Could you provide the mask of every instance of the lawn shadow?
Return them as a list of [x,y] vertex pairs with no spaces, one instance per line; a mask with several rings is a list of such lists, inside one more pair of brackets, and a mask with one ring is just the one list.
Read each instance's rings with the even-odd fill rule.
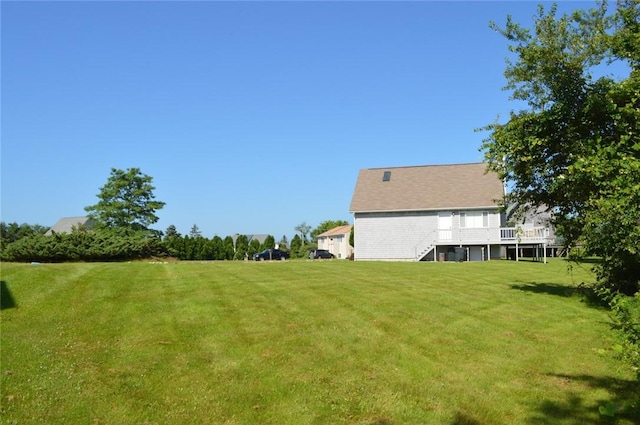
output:
[[555,296],[570,297],[578,294],[582,294],[578,288],[574,288],[563,285],[552,283],[526,282],[528,283],[514,284],[510,285],[511,289],[519,290],[532,293],[553,295]]
[[567,261],[572,261],[579,264],[598,264],[602,263],[602,259],[598,257],[585,257],[587,258],[582,258],[573,260],[569,260]]
[[587,306],[600,309],[609,307],[606,302],[605,302],[596,295],[593,289],[583,285],[572,287],[555,283],[535,282],[528,282],[524,283],[514,283],[510,285],[510,289],[518,290],[531,293],[558,296],[567,298],[574,297],[579,297]]
[[466,414],[461,412],[457,412],[456,416],[454,417],[452,423],[451,421],[451,425],[483,425],[482,423]]
[[565,402],[551,401],[543,401],[537,409],[537,414],[528,421],[533,424],[552,425],[559,424],[592,425],[601,424],[615,424],[622,420],[629,420],[634,424],[640,417],[640,401],[638,397],[640,390],[640,381],[625,380],[609,377],[600,377],[584,375],[549,374],[549,376],[563,380],[581,381],[593,388],[602,389],[609,392],[611,398],[588,403],[577,393],[568,393]]
[[0,281],[0,310],[2,310],[16,307],[17,306],[13,297],[5,281]]

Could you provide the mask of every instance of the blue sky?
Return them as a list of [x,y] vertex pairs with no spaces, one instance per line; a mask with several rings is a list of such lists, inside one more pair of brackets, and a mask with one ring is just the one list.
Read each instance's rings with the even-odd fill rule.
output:
[[[296,225],[305,222],[314,228],[324,220],[352,220],[349,207],[358,172],[361,168],[477,162],[483,158],[478,149],[485,135],[474,131],[515,109],[503,90],[507,41],[488,27],[491,19],[502,25],[508,14],[529,27],[539,3],[522,1],[487,2],[11,2],[1,1],[2,221],[51,225],[61,217],[85,215],[84,207],[98,202],[96,196],[113,168],[138,167],[153,178],[156,198],[166,203],[154,228],[164,231],[171,223],[185,235],[195,223],[205,236],[262,233],[291,239]],[[561,2],[560,10],[592,7],[595,2]]]

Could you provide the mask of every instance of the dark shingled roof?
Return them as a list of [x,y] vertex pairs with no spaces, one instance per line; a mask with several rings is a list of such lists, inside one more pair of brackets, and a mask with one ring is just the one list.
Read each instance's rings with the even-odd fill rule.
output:
[[[497,208],[496,201],[502,199],[504,192],[503,183],[495,172],[487,172],[485,163],[471,163],[467,164],[418,166],[361,169],[359,173],[351,203],[350,212],[412,211],[473,208]],[[384,172],[390,172],[388,181],[383,181]]]

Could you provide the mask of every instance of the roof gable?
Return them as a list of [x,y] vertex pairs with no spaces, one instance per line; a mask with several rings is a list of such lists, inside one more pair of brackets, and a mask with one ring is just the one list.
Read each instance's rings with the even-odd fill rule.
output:
[[261,244],[263,244],[268,236],[270,236],[267,234],[247,234],[246,236],[249,243],[251,243],[252,240],[256,240]]
[[497,207],[496,201],[504,196],[503,183],[495,172],[487,171],[486,163],[419,166],[361,169],[359,173],[350,207],[350,212],[409,211]]
[[78,217],[69,217],[61,218],[44,234],[48,236],[57,233],[71,233],[74,228],[78,228],[83,226],[89,228],[92,226],[93,222],[89,217],[83,216]]
[[352,225],[342,225],[344,226],[339,226],[324,232],[316,236],[318,237],[316,238],[335,236],[340,235],[344,235],[348,233],[350,233]]

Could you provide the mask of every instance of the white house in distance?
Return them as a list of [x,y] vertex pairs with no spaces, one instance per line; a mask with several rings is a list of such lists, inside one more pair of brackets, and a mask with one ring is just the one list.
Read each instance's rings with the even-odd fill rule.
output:
[[525,246],[539,248],[545,253],[549,238],[549,228],[541,226],[505,227],[505,216],[500,213],[498,202],[504,197],[504,185],[496,173],[488,171],[485,163],[397,167],[364,169],[360,170],[349,209],[354,216],[354,260],[435,261],[487,260],[504,257],[508,247],[515,248],[516,256],[519,247]]
[[348,259],[353,252],[353,248],[349,243],[349,239],[352,226],[350,225],[345,225],[343,226],[339,226],[329,230],[317,236],[318,249],[323,249],[327,250],[335,256],[335,258],[342,259]]

